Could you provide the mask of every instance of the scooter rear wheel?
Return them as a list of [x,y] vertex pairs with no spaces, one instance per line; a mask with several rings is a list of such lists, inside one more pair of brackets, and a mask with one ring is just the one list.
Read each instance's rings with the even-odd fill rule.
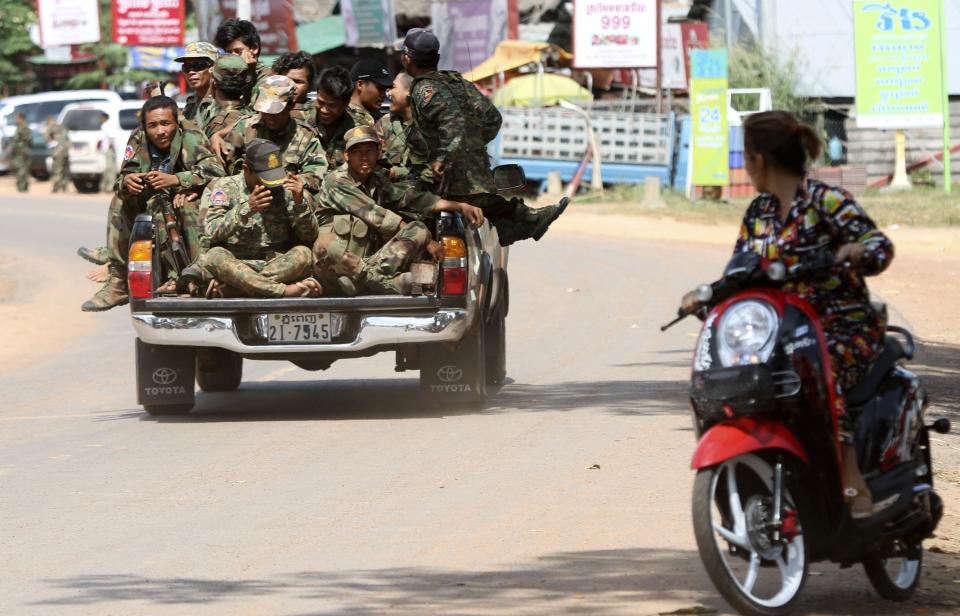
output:
[[740,613],[752,616],[783,616],[792,610],[806,579],[808,568],[803,531],[796,502],[787,488],[783,487],[783,510],[789,512],[789,540],[780,544],[773,542],[764,526],[772,520],[773,467],[759,455],[746,454],[698,472],[694,487],[693,510],[694,529],[701,559],[712,582],[723,597]]
[[918,586],[921,575],[923,550],[921,544],[908,549],[903,543],[898,541],[894,548],[895,554],[886,558],[876,556],[865,559],[862,564],[869,580],[878,594],[885,599],[900,602],[910,599]]

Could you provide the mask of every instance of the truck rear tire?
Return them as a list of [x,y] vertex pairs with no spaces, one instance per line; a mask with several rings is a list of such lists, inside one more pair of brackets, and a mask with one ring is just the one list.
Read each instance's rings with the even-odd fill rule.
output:
[[493,311],[492,318],[486,325],[485,333],[486,381],[487,385],[501,385],[506,377],[506,333],[505,324],[508,302],[508,285],[505,272],[503,272],[504,279],[499,300]]
[[420,385],[423,392],[440,401],[455,403],[480,404],[484,402],[487,396],[486,355],[485,351],[486,331],[485,322],[478,316],[477,321],[472,329],[455,345],[443,344],[423,345],[420,350]]
[[97,181],[88,179],[74,179],[73,184],[79,193],[95,193],[99,191],[99,184]]
[[196,380],[200,389],[205,392],[228,392],[236,390],[242,381],[243,358],[239,354],[222,349],[214,348],[197,349],[197,361]]

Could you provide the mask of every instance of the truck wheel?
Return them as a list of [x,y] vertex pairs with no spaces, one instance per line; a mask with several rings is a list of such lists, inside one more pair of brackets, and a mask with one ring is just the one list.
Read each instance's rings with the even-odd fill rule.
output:
[[479,317],[473,328],[455,345],[441,344],[425,345],[421,347],[420,370],[420,389],[432,397],[445,402],[479,404],[486,400],[487,392],[485,341],[485,323]]
[[508,284],[505,277],[502,289],[502,294],[494,311],[491,319],[486,325],[485,335],[486,373],[486,384],[491,385],[500,385],[504,382],[506,375],[506,332],[505,325],[508,297]]
[[227,392],[236,390],[240,385],[242,378],[243,357],[238,354],[227,350],[212,348],[207,348],[197,350],[197,360],[196,381],[201,390],[205,392]]
[[182,404],[162,405],[144,404],[143,407],[148,414],[152,416],[165,416],[184,415],[189,413],[193,408],[194,404]]
[[99,191],[99,183],[93,180],[81,179],[74,179],[73,184],[79,193],[94,193]]

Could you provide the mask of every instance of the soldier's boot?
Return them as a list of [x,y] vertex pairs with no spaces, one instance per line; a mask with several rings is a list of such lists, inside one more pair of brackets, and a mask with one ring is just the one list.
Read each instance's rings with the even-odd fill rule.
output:
[[336,280],[338,286],[343,295],[350,297],[355,297],[358,293],[356,285],[350,277],[346,276],[339,276]]
[[78,248],[77,253],[80,257],[96,265],[103,265],[107,263],[109,259],[109,253],[107,247],[101,246],[93,249],[85,247]]
[[89,300],[82,304],[81,310],[85,312],[94,312],[105,311],[117,306],[121,306],[127,304],[129,300],[127,285],[125,279],[114,272],[111,272],[111,276],[101,289]]
[[373,272],[368,272],[364,282],[364,287],[374,294],[381,294],[390,295],[394,294],[403,295],[410,295],[413,283],[413,275],[409,272],[404,272],[390,276],[386,276]]
[[532,222],[532,231],[530,236],[536,241],[539,241],[546,232],[551,224],[564,212],[569,203],[569,198],[563,197],[557,204],[532,210],[527,214],[529,222]]

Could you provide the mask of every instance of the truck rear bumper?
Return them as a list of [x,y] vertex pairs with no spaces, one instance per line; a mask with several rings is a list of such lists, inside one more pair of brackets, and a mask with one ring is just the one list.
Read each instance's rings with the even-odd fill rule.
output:
[[360,314],[356,336],[349,341],[319,344],[276,344],[270,343],[254,344],[242,339],[237,329],[237,319],[245,318],[241,315],[194,314],[187,316],[132,313],[134,328],[139,338],[146,343],[160,345],[222,348],[243,354],[337,353],[365,351],[374,347],[459,341],[470,324],[468,310],[459,308],[444,308],[425,315],[401,314],[393,315]]

